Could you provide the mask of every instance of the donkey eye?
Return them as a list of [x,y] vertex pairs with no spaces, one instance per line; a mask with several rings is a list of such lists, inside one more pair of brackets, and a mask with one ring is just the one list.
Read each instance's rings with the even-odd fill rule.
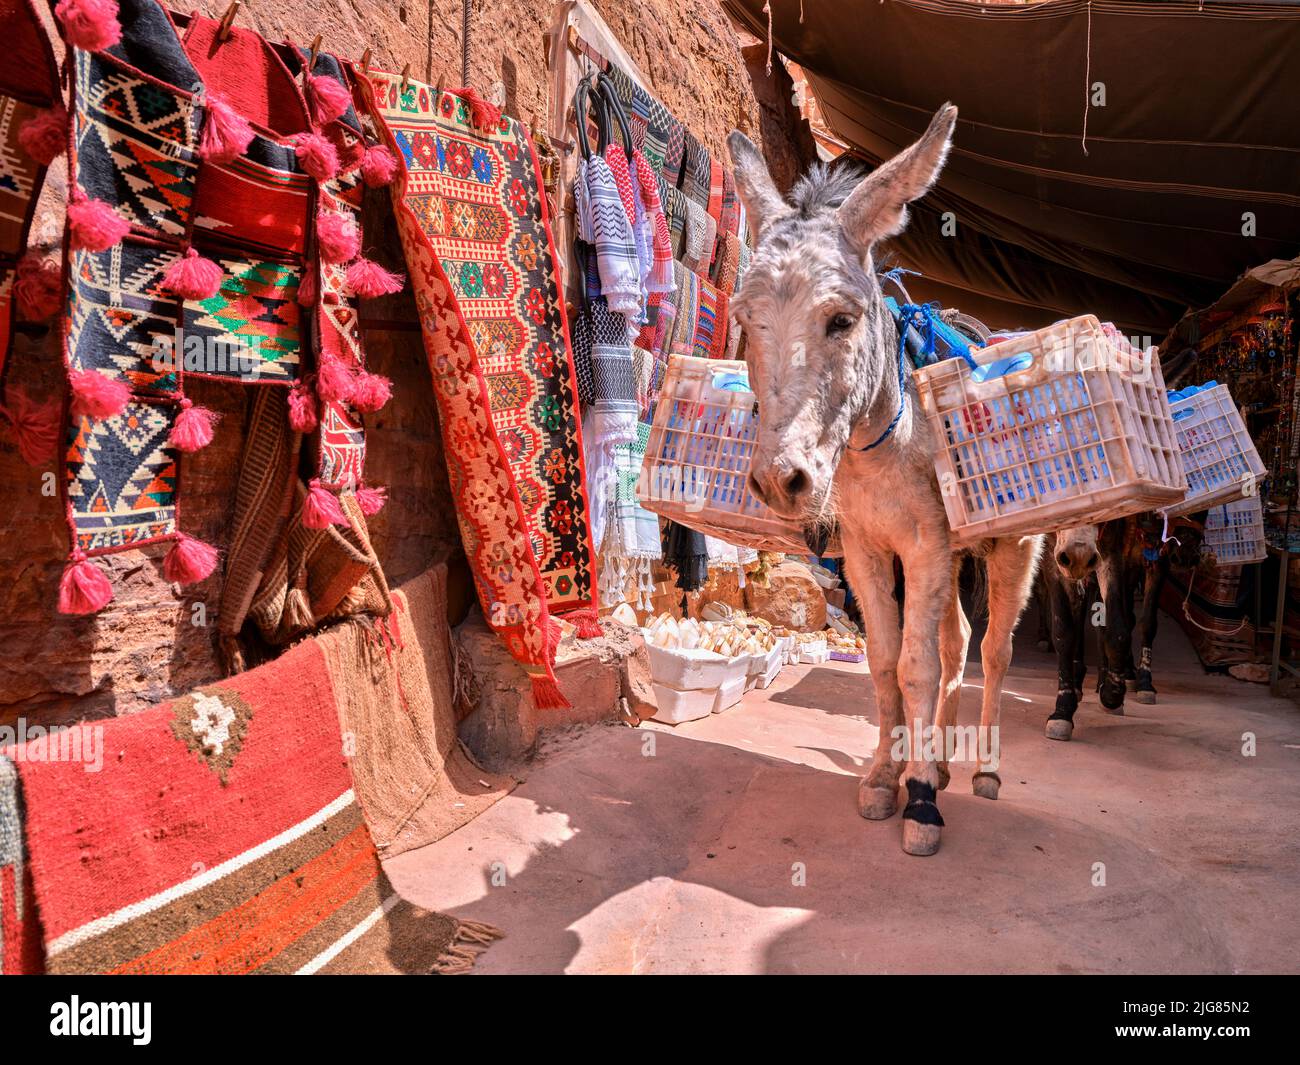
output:
[[852,328],[855,322],[855,317],[845,313],[840,313],[833,316],[829,321],[827,325],[827,335],[833,335],[845,332]]

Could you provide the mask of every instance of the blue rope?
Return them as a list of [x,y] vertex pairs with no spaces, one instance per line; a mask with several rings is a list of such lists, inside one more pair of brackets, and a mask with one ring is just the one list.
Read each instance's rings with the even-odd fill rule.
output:
[[[855,448],[850,445],[848,449],[860,453],[872,450],[882,444],[892,433],[901,419],[905,405],[906,362],[907,358],[906,343],[908,327],[915,327],[923,338],[922,354],[927,364],[933,361],[936,353],[935,312],[932,305],[907,303],[898,307],[897,312],[892,313],[899,334],[898,353],[898,381],[900,397],[898,410],[889,424],[876,440],[862,448]],[[972,369],[978,365],[966,347],[957,349],[957,355],[962,357]],[[891,275],[901,271],[890,271]]]

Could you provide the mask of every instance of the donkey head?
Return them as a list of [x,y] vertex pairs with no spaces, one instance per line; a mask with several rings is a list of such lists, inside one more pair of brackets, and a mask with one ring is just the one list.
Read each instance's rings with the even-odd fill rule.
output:
[[744,330],[751,383],[759,399],[759,438],[751,468],[751,489],[779,514],[808,521],[827,517],[832,480],[850,433],[886,390],[897,399],[897,350],[871,257],[875,243],[903,231],[907,220],[906,205],[931,188],[947,155],[958,110],[950,104],[941,108],[920,140],[865,177],[851,169],[816,167],[796,184],[788,201],[781,197],[758,150],[743,134],[733,131],[728,140],[739,192],[757,236],[753,259],[732,309]]
[[1061,577],[1068,580],[1082,581],[1088,579],[1095,571],[1100,560],[1099,547],[1100,526],[1096,525],[1087,525],[1059,531],[1055,534],[1055,560]]

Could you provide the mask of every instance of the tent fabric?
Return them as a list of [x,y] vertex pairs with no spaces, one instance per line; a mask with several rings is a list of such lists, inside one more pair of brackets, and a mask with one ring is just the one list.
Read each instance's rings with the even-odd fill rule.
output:
[[[953,149],[939,185],[914,209],[912,225],[892,246],[898,260],[926,276],[909,288],[966,294],[1001,326],[1046,324],[1064,315],[1092,312],[1132,332],[1161,337],[1190,308],[1209,303],[1250,266],[1275,258],[1290,259],[1300,247],[1300,125],[1293,112],[1300,95],[1300,3],[1098,0],[1051,0],[1034,4],[981,4],[960,0],[770,0],[773,46],[803,66],[830,129],[871,163],[883,161],[920,135],[934,111],[948,99],[960,107]],[[760,39],[769,33],[764,0],[727,0],[734,14]],[[944,213],[956,220],[956,234],[943,235]],[[1105,105],[1086,106],[1100,85]]]

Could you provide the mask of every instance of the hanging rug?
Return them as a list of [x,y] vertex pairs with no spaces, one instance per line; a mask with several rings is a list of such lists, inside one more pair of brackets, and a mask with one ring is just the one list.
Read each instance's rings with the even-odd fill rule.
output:
[[554,683],[548,615],[595,609],[595,578],[575,375],[568,325],[537,160],[526,128],[469,94],[457,95],[393,75],[370,72],[373,107],[403,165],[393,189],[397,218],[422,320],[462,536],[486,619],[531,676],[539,705],[567,706]]

